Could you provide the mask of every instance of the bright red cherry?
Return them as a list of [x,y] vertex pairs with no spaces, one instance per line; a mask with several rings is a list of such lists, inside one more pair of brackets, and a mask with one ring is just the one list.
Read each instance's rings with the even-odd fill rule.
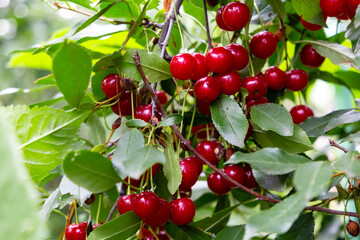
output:
[[161,105],[165,105],[167,103],[168,99],[168,98],[165,92],[158,90],[156,90],[156,94],[159,101]]
[[117,95],[123,91],[123,90],[120,86],[120,81],[121,79],[119,75],[117,74],[108,74],[103,80],[101,86],[104,93],[107,98],[111,98]]
[[204,102],[210,102],[214,100],[219,96],[221,88],[221,86],[219,82],[216,78],[209,76],[207,76],[202,78],[197,81],[196,82],[194,86],[194,92],[197,99]]
[[225,6],[220,7],[217,11],[216,16],[216,22],[220,29],[228,31],[235,31],[233,30],[227,26],[225,24],[223,20],[223,16],[222,15],[223,11],[225,8]]
[[187,198],[179,198],[181,199],[177,199],[170,202],[171,212],[171,216],[170,221],[177,225],[185,225],[191,222],[194,218],[196,209],[195,210],[195,205],[191,199]]
[[347,4],[345,0],[320,0],[320,7],[324,15],[331,17],[337,17],[341,15],[346,9],[346,4]]
[[241,87],[241,78],[240,74],[233,70],[229,70],[229,71],[220,74],[215,77],[219,80],[219,81],[221,85],[221,92],[224,94],[229,95],[233,95],[239,91]]
[[263,31],[254,35],[250,42],[250,50],[252,54],[256,57],[263,59],[269,58],[269,57],[273,55],[276,50],[277,46],[277,41],[275,35],[267,31]]
[[[304,27],[305,28],[311,31],[317,31],[323,28],[322,27],[321,25],[311,23],[304,20],[302,14],[301,17],[301,22]],[[326,16],[325,18],[327,18]]]
[[117,207],[119,212],[119,214],[123,214],[133,210],[132,205],[132,203],[134,199],[137,195],[135,194],[129,194],[131,195],[126,195],[121,197],[118,201],[117,203]]
[[160,208],[160,202],[159,198],[155,193],[148,191],[147,192],[143,192],[137,195],[137,197],[133,199],[133,205],[132,203],[133,210],[138,217],[142,219],[148,218],[155,214]]
[[304,70],[298,69],[294,70],[291,70],[287,72],[288,80],[286,86],[289,90],[294,91],[300,91],[304,89],[307,85],[309,80],[307,73]]
[[190,79],[197,69],[197,62],[196,60],[191,54],[187,53],[179,53],[181,54],[176,54],[172,59],[170,63],[170,70],[173,77],[180,80],[185,80]]
[[249,164],[246,166],[244,168],[246,174],[245,183],[244,181],[244,186],[245,186],[250,189],[252,189],[258,186],[259,185],[255,179],[253,174],[252,169]]
[[[132,107],[131,100],[131,91],[124,91],[121,95],[118,102],[110,107],[115,114],[120,115],[119,113],[121,112],[121,116],[131,116],[132,114],[132,110],[131,105]],[[137,94],[133,93],[133,102],[134,110],[137,105],[137,100],[136,95]]]
[[209,69],[213,72],[217,73],[221,73],[225,72],[231,68],[232,68],[234,60],[231,51],[223,47],[218,47],[210,49],[206,55],[206,64]]
[[188,189],[192,187],[197,181],[199,174],[198,175],[199,170],[197,164],[189,159],[186,158],[182,160],[179,162],[182,173],[182,180],[180,186],[180,187],[184,189]]
[[250,11],[247,5],[246,4],[239,1],[235,1],[235,2],[228,3],[225,7],[222,14],[223,21],[225,25],[234,30],[240,30],[245,27],[248,23],[250,19]]
[[345,11],[346,12],[344,12],[336,18],[338,18],[340,20],[346,20],[353,19],[356,13],[356,9],[352,9],[349,5],[347,5]]
[[360,0],[347,0],[346,3],[347,1],[347,6],[351,9],[356,10],[357,8],[360,4]]
[[226,45],[226,49],[230,50],[232,54],[234,60],[232,69],[238,71],[245,68],[248,65],[249,61],[249,56],[247,51],[243,46],[239,44],[234,43],[227,46]]
[[[245,170],[241,167],[237,165],[228,165],[224,167],[224,172],[230,177],[240,184],[244,184],[246,176]],[[225,185],[226,185],[231,188],[237,187],[236,186],[236,185],[232,183],[225,179],[224,178]]]
[[144,218],[143,221],[148,225],[152,227],[159,227],[165,224],[170,218],[171,214],[171,210],[168,202],[164,199],[160,198],[160,207],[158,211],[155,214],[148,218]]
[[248,90],[248,96],[245,98],[248,99],[259,99],[265,96],[265,95],[267,91],[267,83],[264,77],[258,76],[250,76],[252,77],[248,77],[244,78],[242,87]]
[[286,73],[277,67],[273,66],[273,67],[268,68],[265,73],[264,76],[267,82],[268,88],[272,89],[277,90],[283,89],[286,85],[287,80],[287,76]]
[[316,68],[318,67],[324,62],[325,58],[326,57],[321,56],[312,46],[311,44],[306,44],[302,49],[300,53],[300,58],[302,63],[307,66],[309,67]]
[[290,111],[290,115],[291,114],[294,124],[298,124],[305,121],[308,117],[313,116],[314,116],[313,111],[308,107],[304,105],[296,105],[298,106],[294,106]]
[[144,105],[140,105],[135,108],[134,117],[136,119],[141,119],[146,122],[149,122],[151,120],[152,114],[152,106],[151,104],[148,104]]
[[271,102],[265,97],[263,97],[259,99],[255,99],[247,101],[246,104],[247,109],[249,110],[252,106],[257,105],[268,103]]
[[196,103],[198,109],[200,113],[204,114],[205,115],[209,116],[211,115],[210,104],[211,103],[205,102],[204,102],[197,100]]
[[215,165],[219,162],[219,159],[217,157],[217,151],[219,151],[219,147],[221,147],[221,145],[218,141],[214,140],[212,141],[203,141],[197,144],[196,149],[197,152],[201,155],[208,161],[212,164]]
[[231,190],[231,186],[230,188],[225,182],[226,181],[219,173],[215,172],[213,173],[212,173],[208,176],[207,181],[208,186],[211,191],[218,195],[223,195],[227,193]]
[[192,76],[191,79],[196,81],[197,80],[208,75],[210,71],[206,64],[205,56],[199,53],[194,53],[193,52],[192,57],[193,55],[197,62],[197,69]]
[[86,240],[87,234],[87,230],[86,232],[87,226],[87,222],[83,222],[78,224],[74,223],[70,224],[66,229],[65,236],[66,240]]
[[195,156],[191,156],[182,160],[187,161],[189,161],[193,163],[197,166],[198,174],[199,175],[200,175],[203,169],[203,163],[200,159]]

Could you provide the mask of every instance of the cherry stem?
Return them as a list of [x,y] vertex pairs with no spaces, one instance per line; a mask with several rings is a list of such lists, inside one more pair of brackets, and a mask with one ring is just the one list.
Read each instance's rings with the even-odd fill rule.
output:
[[[62,240],[64,236],[66,229],[69,226],[72,221],[72,219],[75,213],[74,204],[74,200],[73,200],[70,206],[66,217],[66,221],[65,226],[58,239],[58,240]],[[75,207],[76,209],[76,204]]]
[[207,11],[207,7],[206,0],[203,0],[204,17],[205,17],[206,32],[207,36],[208,44],[209,49],[212,49],[213,48],[211,39],[210,30],[209,24]]
[[347,153],[349,150],[341,146],[334,141],[330,139],[329,140],[330,147],[331,146],[335,147],[341,150],[345,153]]

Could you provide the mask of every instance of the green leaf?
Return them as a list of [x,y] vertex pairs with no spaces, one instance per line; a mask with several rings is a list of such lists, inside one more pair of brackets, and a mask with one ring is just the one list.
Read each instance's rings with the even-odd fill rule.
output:
[[134,235],[139,230],[141,221],[135,214],[133,211],[126,213],[121,215],[115,219],[108,222],[98,227],[93,231],[90,234],[87,239],[90,240],[125,240]]
[[185,233],[188,238],[188,239],[195,240],[210,240],[212,239],[210,235],[194,227],[187,225],[180,225],[179,228]]
[[336,118],[334,118],[329,122],[325,128],[326,133],[328,131],[329,131],[334,128],[344,124],[350,123],[354,123],[360,121],[360,111],[356,111],[355,110],[344,113]]
[[255,178],[255,179],[264,189],[280,192],[284,192],[286,187],[286,183],[288,175],[287,174],[283,175],[271,175],[265,174],[260,171],[253,169],[253,174]]
[[360,133],[353,133],[355,134],[351,134],[343,139],[342,140],[341,142],[353,142],[360,143]]
[[360,20],[360,11],[358,10],[357,9],[355,17],[353,18],[351,22],[347,27],[345,35],[346,38],[350,40],[352,44],[352,48],[354,52],[357,52],[360,48],[360,27],[358,23]]
[[78,186],[65,176],[64,176],[61,181],[59,185],[59,187],[61,195],[67,194],[68,193],[72,195],[72,197],[77,199],[81,207],[82,206],[83,206],[86,200],[91,196],[92,192],[89,191],[83,188]]
[[290,240],[288,239],[295,240],[305,240],[314,239],[314,229],[315,223],[314,218],[312,213],[308,213],[306,214],[301,214],[299,218],[295,221],[293,225],[289,230],[289,231],[283,234],[277,236],[275,240]]
[[9,61],[7,62],[6,67],[11,68],[31,68],[47,70],[51,70],[52,68],[51,63],[51,59],[49,55],[45,53],[41,53],[34,55],[30,52],[22,52],[24,53],[20,53],[12,54],[12,55]]
[[[96,10],[92,7],[91,6],[92,1],[90,0],[67,0],[67,1],[75,3],[86,8],[94,10]],[[66,0],[62,0],[60,1],[64,1]]]
[[121,180],[115,171],[112,165],[111,160],[105,157],[98,153],[87,150],[82,150],[76,153],[74,152],[69,153],[65,159],[63,165],[63,169],[65,174],[71,181],[80,186],[94,193],[98,193],[103,192],[113,187],[116,183],[121,181]]
[[216,235],[215,240],[238,240],[243,238],[245,231],[244,225],[239,225],[237,226],[227,227],[225,228]]
[[303,15],[304,20],[305,20],[312,23],[317,24],[324,26],[326,26],[326,24],[319,4],[320,0],[292,0],[293,9],[294,9],[299,16]]
[[100,144],[104,146],[103,144],[105,143],[106,139],[106,135],[104,127],[98,116],[94,114],[87,120],[86,125],[88,130],[90,141],[95,145],[100,145]]
[[167,145],[165,148],[164,153],[166,161],[166,162],[163,167],[163,171],[165,176],[168,180],[167,185],[169,191],[173,196],[177,190],[182,180],[182,173],[177,156],[174,150],[172,145]]
[[276,104],[266,103],[267,104],[262,104],[251,107],[251,118],[261,129],[266,131],[271,130],[283,136],[292,136],[294,127],[293,121],[291,116],[289,112],[283,107]]
[[281,19],[285,20],[286,16],[286,11],[285,6],[281,0],[265,0],[270,6],[271,4],[272,9]]
[[348,191],[345,189],[339,184],[338,184],[336,185],[335,185],[338,195],[338,199],[341,200],[346,200],[348,199],[350,195]]
[[347,153],[342,155],[333,165],[335,169],[342,171],[344,171],[349,178],[360,177],[360,162],[358,157],[359,153],[354,151],[350,151]]
[[212,102],[210,106],[212,119],[214,124],[216,128],[224,139],[230,143],[234,145],[239,147],[243,146],[245,137],[249,126],[248,122],[239,105],[234,100],[229,97],[224,95],[220,95],[216,100]]
[[145,127],[149,125],[150,124],[141,119],[131,119],[126,122],[126,126],[129,128],[140,128]]
[[60,189],[58,188],[51,193],[44,203],[40,212],[40,214],[45,222],[47,221],[52,211],[58,207],[60,202]]
[[309,160],[301,155],[291,154],[283,150],[276,148],[265,148],[260,150],[253,153],[248,153],[236,152],[225,164],[237,164],[241,162],[246,162],[250,164],[253,168],[262,172],[266,174],[275,175],[279,175],[289,173],[295,170],[301,166],[309,162]]
[[49,74],[49,75],[39,78],[33,82],[36,84],[43,85],[56,85],[56,83],[55,79],[54,74]]
[[183,117],[179,114],[172,114],[170,115],[169,115],[160,122],[158,126],[166,127],[167,126],[176,125],[180,123],[182,121]]
[[53,70],[59,90],[62,92],[65,98],[70,105],[77,107],[79,107],[81,99],[83,98],[85,91],[88,87],[92,69],[91,59],[87,51],[82,47],[76,43],[69,41],[65,41],[61,48],[57,53],[53,59]]

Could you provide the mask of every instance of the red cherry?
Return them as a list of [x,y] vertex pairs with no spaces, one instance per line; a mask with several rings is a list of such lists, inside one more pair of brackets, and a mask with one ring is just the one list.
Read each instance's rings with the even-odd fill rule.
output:
[[341,15],[346,9],[346,1],[344,0],[320,0],[320,7],[324,15],[331,17],[337,17]]
[[[140,239],[148,239],[146,238],[150,237],[154,235],[147,229],[143,227],[141,230],[141,235]],[[140,232],[139,230],[136,235],[137,237],[138,238],[139,238]]]
[[312,46],[311,44],[306,44],[302,49],[300,53],[300,58],[302,63],[307,66],[309,67],[316,68],[318,67],[324,62],[325,58],[326,57],[321,56]]
[[171,212],[171,216],[170,221],[177,225],[185,225],[191,222],[194,218],[196,209],[195,210],[195,205],[191,199],[187,198],[179,198],[181,199],[177,199],[170,202]]
[[201,155],[208,161],[212,164],[215,165],[219,162],[219,160],[216,155],[216,149],[222,145],[217,141],[215,140],[212,141],[203,141],[198,143],[196,147],[196,151]]
[[218,0],[207,0],[207,4],[212,7],[216,6],[218,4]]
[[204,102],[197,100],[196,103],[198,109],[200,113],[204,114],[205,115],[209,116],[211,115],[210,104],[211,103],[205,102]]
[[[190,198],[192,194],[192,190],[191,188],[187,189],[185,189],[179,188],[180,197],[182,198],[186,198],[184,197]],[[177,198],[177,193],[175,193],[173,197],[173,200],[176,200]]]
[[234,60],[232,69],[238,71],[245,68],[248,65],[249,61],[249,56],[247,51],[244,47],[239,44],[234,43],[227,46],[226,45],[226,49],[230,50],[232,54]]
[[244,186],[245,186],[250,189],[252,189],[258,186],[259,185],[255,179],[252,172],[252,167],[251,169],[250,165],[245,166],[244,169],[246,174],[245,183],[244,181]]
[[87,234],[87,230],[86,232],[87,226],[87,222],[83,222],[78,224],[74,223],[73,223],[67,226],[66,230],[65,235],[66,240],[86,240]]
[[308,117],[313,116],[314,116],[313,111],[308,107],[304,105],[296,105],[298,106],[294,106],[290,111],[290,115],[291,114],[294,124],[298,124],[305,121]]
[[248,112],[249,110],[252,106],[257,105],[268,103],[271,102],[265,97],[263,97],[259,99],[251,100],[247,101],[246,105]]
[[199,175],[198,172],[199,171],[198,167],[196,163],[189,159],[186,158],[182,160],[179,162],[182,173],[182,180],[180,186],[180,187],[184,189],[188,189],[192,187],[197,181]]
[[179,53],[181,54],[176,54],[172,59],[170,63],[170,70],[173,77],[180,80],[185,80],[190,79],[197,69],[197,62],[196,60],[191,54],[187,53]]
[[225,72],[231,68],[232,68],[234,60],[231,51],[223,47],[218,47],[210,49],[206,55],[206,64],[209,69],[213,72],[217,73],[221,73]]
[[273,66],[273,67],[268,68],[265,73],[264,76],[267,82],[268,88],[272,89],[277,90],[283,89],[286,85],[287,80],[287,76],[286,73],[277,67]]
[[160,208],[160,202],[159,198],[155,193],[148,191],[147,192],[143,192],[137,195],[133,200],[133,205],[132,203],[133,210],[138,217],[142,219],[148,218],[155,214]]
[[218,195],[223,195],[227,193],[231,190],[231,186],[230,188],[225,182],[226,181],[219,173],[215,172],[213,173],[212,173],[208,176],[207,181],[208,186],[211,191]]
[[360,4],[360,0],[347,0],[346,3],[347,1],[347,6],[351,9],[356,10],[357,8]]
[[[301,22],[304,27],[305,28],[311,31],[317,31],[323,28],[322,27],[321,25],[311,23],[304,20],[302,14],[301,17]],[[326,18],[325,16],[325,22],[326,20],[327,16]]]
[[265,96],[265,95],[267,91],[267,84],[266,80],[262,77],[258,76],[252,76],[250,77],[246,77],[243,81],[243,88],[247,89],[248,93],[246,99],[259,99]]
[[194,126],[192,127],[191,132],[192,134],[196,134],[196,137],[199,139],[206,139],[207,137],[207,127],[205,126],[208,126],[209,134],[209,136],[212,136],[214,128],[212,124],[201,124],[203,125]]
[[[121,116],[131,116],[132,114],[132,110],[131,105],[132,107],[131,100],[131,91],[124,91],[121,95],[118,102],[110,107],[115,114],[119,115],[120,111],[121,112]],[[137,100],[136,95],[137,94],[133,93],[133,102],[134,110],[137,105]]]
[[347,20],[351,19],[349,20],[353,19],[356,13],[356,9],[354,9],[350,8],[347,4],[347,6],[344,13],[343,13],[339,16],[338,17],[339,20]]
[[154,178],[158,172],[160,166],[159,163],[154,164],[151,168],[152,173],[152,177]]
[[[224,172],[230,177],[240,184],[244,184],[246,176],[245,171],[243,168],[237,165],[228,165],[224,167]],[[224,184],[231,188],[233,188],[237,186],[225,179],[224,180]]]
[[120,86],[120,81],[121,79],[119,75],[115,74],[108,74],[103,80],[101,86],[104,93],[107,98],[111,98],[117,95],[123,91],[123,90]]
[[277,41],[275,35],[267,31],[263,31],[254,35],[250,42],[250,50],[252,54],[256,57],[263,59],[269,58],[269,57],[273,55],[276,50],[277,46]]
[[234,30],[239,30],[245,27],[248,23],[250,19],[250,11],[247,5],[244,3],[237,1],[227,4],[225,7],[222,14],[223,21],[225,25]]
[[200,159],[195,156],[191,156],[182,160],[193,162],[197,167],[198,173],[198,175],[200,175],[203,169],[203,163]]
[[221,88],[221,86],[219,82],[216,78],[209,76],[207,76],[200,79],[195,83],[194,88],[194,92],[197,99],[204,102],[210,102],[214,100],[219,96]]
[[134,199],[137,195],[135,194],[129,194],[131,195],[127,195],[123,196],[118,200],[117,205],[118,210],[120,215],[128,212],[133,210],[132,205],[132,203]]
[[135,108],[134,117],[136,119],[141,119],[146,122],[149,122],[151,120],[152,114],[152,106],[151,104],[148,104],[144,105],[140,105]]
[[[139,179],[136,179],[130,178],[130,184],[132,186],[139,188],[142,180],[143,175],[142,177],[141,175]],[[127,184],[129,182],[128,178],[129,179],[127,176],[124,180]],[[136,191],[136,189],[131,188],[131,190]]]
[[197,69],[192,76],[191,79],[196,81],[197,80],[208,75],[210,71],[207,66],[205,60],[205,56],[199,53],[194,53],[193,52],[192,57],[193,55],[197,62]]
[[219,8],[216,14],[216,22],[220,29],[228,31],[233,31],[232,29],[225,25],[225,23],[224,23],[222,14],[225,7],[226,6],[223,6]]
[[158,90],[156,90],[156,94],[159,101],[161,105],[165,105],[167,103],[168,99],[168,98],[165,92]]
[[216,76],[216,77],[219,81],[221,85],[221,92],[224,94],[229,95],[233,95],[239,91],[241,87],[241,78],[240,74],[235,71],[231,70],[224,73],[222,73]]
[[144,218],[143,221],[148,225],[152,227],[159,227],[163,225],[170,219],[171,213],[170,207],[168,202],[164,199],[160,198],[160,207],[158,211],[155,214],[148,218]]
[[291,70],[287,72],[288,80],[286,86],[289,90],[294,91],[300,91],[304,89],[307,85],[309,80],[307,73],[304,70],[298,69],[294,70]]

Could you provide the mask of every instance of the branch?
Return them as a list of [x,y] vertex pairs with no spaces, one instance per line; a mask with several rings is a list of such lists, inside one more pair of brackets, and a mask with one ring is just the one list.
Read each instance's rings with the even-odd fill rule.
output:
[[341,150],[345,153],[347,153],[349,150],[341,146],[334,141],[330,139],[329,140],[330,147],[331,146],[335,147]]
[[109,222],[111,219],[117,208],[117,203],[122,196],[126,195],[126,190],[127,186],[124,184],[123,184],[120,191],[119,195],[116,201],[113,205],[111,209],[107,218],[106,222]]
[[206,0],[203,0],[204,15],[205,17],[206,30],[208,43],[209,49],[213,48],[211,40],[210,31],[208,19],[207,9]]

